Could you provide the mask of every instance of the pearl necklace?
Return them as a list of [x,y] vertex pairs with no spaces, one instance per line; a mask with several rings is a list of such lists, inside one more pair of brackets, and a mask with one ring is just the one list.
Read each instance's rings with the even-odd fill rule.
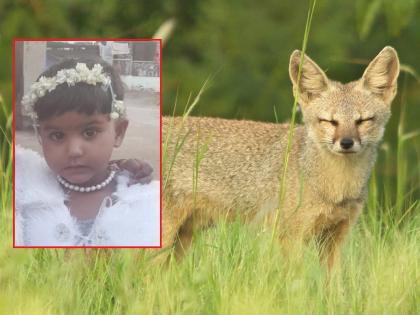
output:
[[73,191],[82,192],[91,192],[103,189],[105,187],[111,182],[114,177],[116,173],[116,171],[112,169],[109,175],[102,183],[95,185],[87,187],[83,187],[73,184],[71,184],[65,180],[59,175],[57,175],[57,179],[60,184],[69,189]]

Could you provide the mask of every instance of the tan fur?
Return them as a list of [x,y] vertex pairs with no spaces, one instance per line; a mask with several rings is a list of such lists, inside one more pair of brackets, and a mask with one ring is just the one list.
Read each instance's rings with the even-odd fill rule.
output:
[[[385,47],[369,66],[360,80],[346,84],[329,80],[325,74],[312,60],[305,56],[299,83],[298,72],[301,53],[297,50],[292,54],[290,62],[290,76],[302,110],[304,124],[296,126],[287,169],[284,200],[281,204],[279,224],[281,238],[284,243],[293,246],[314,237],[319,241],[321,258],[331,267],[339,251],[340,245],[362,210],[366,194],[367,182],[375,161],[376,148],[383,135],[384,127],[390,115],[390,104],[396,92],[396,82],[399,71],[398,56],[393,48]],[[279,204],[280,179],[282,172],[289,125],[213,118],[190,117],[184,120],[180,117],[172,118],[163,117],[163,140],[170,132],[165,168],[168,175],[168,181],[163,193],[163,246],[168,247],[175,243],[177,251],[181,252],[188,247],[193,231],[210,225],[219,218],[231,218],[238,215],[248,222],[267,222],[273,224]],[[193,187],[193,171],[198,150],[206,145],[207,149],[199,165],[197,192]],[[340,141],[344,138],[353,138],[355,153],[341,154]],[[172,166],[171,160],[176,148],[176,140],[188,135]],[[336,121],[336,126],[329,122],[323,120]],[[373,117],[373,120],[357,121]]]

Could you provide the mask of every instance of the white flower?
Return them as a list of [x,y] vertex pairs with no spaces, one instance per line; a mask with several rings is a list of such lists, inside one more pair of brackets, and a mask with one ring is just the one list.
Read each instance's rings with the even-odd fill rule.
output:
[[[84,82],[91,85],[95,85],[98,83],[102,83],[104,89],[108,89],[111,83],[111,79],[108,74],[103,72],[103,67],[99,64],[95,64],[92,69],[89,69],[85,63],[77,63],[75,68],[59,70],[55,76],[51,77],[46,77],[44,76],[40,77],[38,81],[33,83],[29,89],[29,93],[22,98],[22,104],[27,104],[30,108],[29,112],[33,111],[33,106],[39,98],[43,97],[46,93],[54,90],[58,85],[66,83],[69,86],[73,86],[77,83]],[[123,101],[116,101],[115,107],[115,111],[111,113],[111,117],[115,119],[119,118],[124,112]],[[35,117],[36,114],[29,115]]]
[[119,100],[117,100],[113,102],[114,108],[118,110],[122,110],[123,108],[123,101]]
[[53,83],[49,86],[48,91],[50,92],[54,90],[57,86],[57,84],[55,83]]
[[80,73],[88,73],[90,71],[86,64],[84,63],[77,63],[75,69]]
[[89,72],[79,72],[78,75],[80,79],[78,79],[82,82],[87,82],[88,79],[90,74]]
[[41,76],[38,81],[41,85],[46,84],[44,83],[48,80],[47,79],[45,76]]
[[100,78],[100,82],[101,82],[106,86],[108,87],[111,83],[111,79],[102,74]]
[[90,72],[87,76],[86,81],[85,79],[86,83],[93,85],[96,85],[96,82],[97,78],[91,73]]
[[43,97],[45,94],[47,92],[43,89],[38,89],[37,92],[37,94],[39,97]]
[[58,70],[55,81],[57,85],[66,82],[66,72],[64,70],[60,70],[59,72]]
[[35,91],[31,93],[30,96],[31,102],[35,103],[38,97],[37,96],[36,92]]
[[34,92],[41,87],[41,83],[39,82],[35,82],[31,87],[31,91]]
[[115,119],[114,120],[119,118],[120,114],[119,116],[119,113],[115,112],[112,112],[110,115],[111,119]]
[[69,86],[75,85],[75,83],[77,83],[81,81],[81,77],[79,73],[74,69],[68,69],[66,72],[66,77],[67,77],[66,81]]
[[43,88],[45,90],[52,91],[56,86],[55,79],[53,78],[49,78],[42,76],[39,80],[39,87]]
[[24,105],[29,104],[30,100],[30,99],[29,95],[26,95],[22,97],[21,103]]
[[91,71],[87,66],[86,64],[82,63],[77,63],[76,68],[76,70],[80,79],[78,80],[85,82],[89,83],[87,84],[92,84],[87,81],[90,75]]
[[91,71],[96,75],[94,76],[100,76],[102,73],[103,67],[99,64],[95,64]]
[[31,106],[27,104],[23,104],[23,112],[26,113],[30,113],[32,111],[32,107]]

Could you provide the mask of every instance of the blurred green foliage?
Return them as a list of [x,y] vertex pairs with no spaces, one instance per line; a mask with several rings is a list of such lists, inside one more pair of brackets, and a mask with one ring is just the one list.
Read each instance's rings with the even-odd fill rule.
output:
[[[274,109],[281,121],[289,119],[293,102],[288,72],[288,63],[291,52],[301,47],[309,1],[197,0],[138,1],[99,0],[0,0],[0,90],[10,113],[12,86],[12,38],[59,37],[97,37],[144,38],[151,37],[161,24],[173,17],[177,24],[172,35],[165,44],[163,54],[163,114],[171,114],[177,98],[177,114],[181,113],[191,93],[197,93],[207,77],[212,76],[210,84],[194,114],[271,121],[275,120]],[[347,0],[343,1],[321,0],[317,2],[307,52],[326,71],[330,78],[342,81],[350,81],[360,78],[366,63],[386,45],[393,45],[399,53],[401,62],[418,74],[420,69],[420,0]],[[404,101],[406,110],[405,129],[410,131],[417,128],[420,115],[420,84],[411,74],[401,73],[400,86],[404,85]],[[401,92],[393,106],[393,118],[387,129],[387,141],[391,141],[391,148],[395,146],[401,103]],[[413,161],[420,152],[420,143],[418,137],[409,143],[414,145],[411,154]],[[5,117],[1,121],[4,127]]]
[[[289,117],[292,98],[288,73],[288,59],[292,50],[300,48],[309,3],[305,1],[282,1],[270,0],[259,2],[250,0],[232,1],[214,0],[124,1],[110,0],[106,1],[78,0],[69,1],[35,0],[2,0],[0,4],[0,40],[1,58],[0,79],[3,93],[8,104],[11,100],[11,39],[15,37],[151,37],[163,22],[173,17],[178,21],[173,35],[165,46],[163,57],[163,79],[164,113],[169,113],[179,89],[179,104],[185,104],[190,92],[197,91],[209,75],[216,75],[198,110],[200,114],[274,121],[273,109],[275,105],[281,119]],[[322,0],[317,3],[307,53],[325,69],[331,69],[328,73],[330,77],[344,81],[358,79],[365,66],[352,64],[353,59],[369,61],[384,45],[393,45],[400,54],[401,61],[416,70],[420,68],[420,61],[416,54],[420,51],[420,9],[418,0],[372,0],[342,1]],[[414,80],[410,80],[408,88],[411,94],[417,89]]]

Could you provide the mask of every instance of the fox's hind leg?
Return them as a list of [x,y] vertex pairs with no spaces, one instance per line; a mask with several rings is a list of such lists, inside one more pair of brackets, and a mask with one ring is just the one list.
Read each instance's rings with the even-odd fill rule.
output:
[[207,194],[198,193],[193,194],[186,194],[179,198],[172,198],[167,200],[164,204],[163,231],[163,248],[174,248],[175,257],[180,260],[191,246],[195,231],[205,229],[212,225],[215,220],[220,216],[220,212],[216,210],[223,206],[208,198]]
[[211,224],[212,220],[208,210],[210,206],[207,197],[198,195],[195,196],[191,195],[185,195],[181,198],[167,198],[163,200],[162,233],[162,254],[166,252],[166,261],[168,257],[174,247],[176,257],[178,259],[184,256],[191,244],[193,236],[195,230],[203,228]]
[[212,225],[214,221],[212,216],[209,213],[208,208],[206,209],[200,208],[202,209],[195,208],[192,212],[191,216],[186,219],[183,224],[180,228],[177,236],[175,240],[175,250],[176,258],[179,259],[184,256],[191,246],[195,232],[199,230],[203,230],[207,228]]
[[187,251],[191,246],[194,229],[194,222],[193,215],[192,215],[186,219],[180,227],[174,240],[174,246],[176,258],[179,260],[180,259],[184,256]]
[[172,248],[176,247],[175,245],[178,241],[179,235],[182,228],[187,221],[191,217],[193,209],[189,207],[188,202],[172,202],[168,200],[163,202],[162,229],[162,244],[161,259],[159,260],[167,261],[169,257],[172,252]]

